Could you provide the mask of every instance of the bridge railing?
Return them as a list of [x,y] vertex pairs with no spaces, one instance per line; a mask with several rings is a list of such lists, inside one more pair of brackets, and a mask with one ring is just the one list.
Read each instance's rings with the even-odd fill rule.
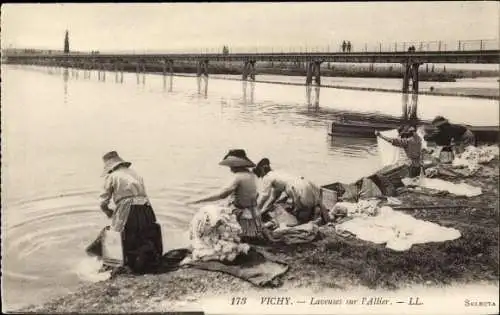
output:
[[[369,52],[373,53],[382,52],[406,52],[412,45],[416,51],[443,51],[466,51],[489,50],[500,50],[500,43],[498,39],[478,39],[476,40],[436,41],[415,41],[386,43],[362,43],[352,42],[350,51],[346,49],[342,50],[342,41],[323,45],[304,45],[282,46],[235,46],[227,45],[229,49],[229,53],[334,53],[343,52],[347,53],[352,52]],[[170,49],[160,50],[124,50],[100,51],[94,50],[93,53],[102,54],[175,54],[217,54],[222,53],[223,46],[218,47]],[[30,49],[26,49],[26,53],[37,53]],[[53,51],[59,53],[61,52]]]

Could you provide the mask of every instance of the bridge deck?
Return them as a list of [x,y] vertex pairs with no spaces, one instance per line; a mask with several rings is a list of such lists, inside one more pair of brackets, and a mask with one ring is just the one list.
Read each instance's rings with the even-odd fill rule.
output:
[[118,54],[15,54],[7,54],[3,56],[13,60],[42,59],[85,61],[126,62],[141,61],[192,60],[227,61],[245,61],[249,60],[262,61],[294,62],[301,61],[343,62],[358,63],[405,63],[409,60],[415,63],[477,63],[498,64],[500,61],[500,50],[474,50],[472,51],[447,51],[403,52],[361,52],[341,53],[335,52],[327,53],[323,52],[315,53],[296,52],[282,53],[234,53],[228,54],[214,53],[148,54],[126,54],[122,53]]

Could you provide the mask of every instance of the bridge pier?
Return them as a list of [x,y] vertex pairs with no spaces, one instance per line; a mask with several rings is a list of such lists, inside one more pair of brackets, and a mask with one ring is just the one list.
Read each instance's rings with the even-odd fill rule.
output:
[[242,78],[242,80],[247,80],[249,76],[251,80],[255,81],[255,65],[256,61],[254,60],[247,60],[249,61],[245,61],[243,69]]
[[171,59],[170,58],[167,62],[167,67],[169,74],[170,75],[172,76],[174,72],[174,61]]
[[119,73],[118,64],[116,61],[114,64],[115,79],[115,83],[118,83],[119,81]]
[[84,73],[84,78],[90,79],[91,78],[92,66],[90,63],[84,65],[85,72]]
[[206,77],[208,77],[208,65],[209,61],[207,58],[206,60],[202,60],[198,61],[197,66],[197,75],[198,77],[202,75],[203,75]]
[[102,80],[104,83],[106,80],[106,66],[104,63],[102,66],[101,64]]
[[412,82],[412,91],[414,92],[418,92],[419,82],[419,69],[420,63],[407,63],[404,65],[403,82],[403,87],[402,92],[406,94],[409,90],[410,84],[410,79]]
[[122,62],[119,63],[120,73],[120,83],[123,83],[124,81],[124,66]]
[[317,85],[321,85],[321,74],[320,67],[322,62],[320,61],[313,61],[308,63],[307,67],[306,78],[306,85],[310,85],[313,81],[313,77],[316,84]]
[[412,94],[411,92],[411,102],[409,102],[409,93],[403,93],[403,97],[402,102],[403,106],[402,111],[402,120],[408,123],[416,123],[418,119],[417,111],[418,105],[418,94],[417,92],[413,92]]
[[138,62],[136,65],[136,75],[137,83],[139,86],[140,80],[140,65]]
[[137,84],[141,83],[140,82],[140,74],[142,71],[142,84],[145,84],[145,74],[146,68],[145,63],[142,59],[141,61],[137,62],[136,67],[136,72]]

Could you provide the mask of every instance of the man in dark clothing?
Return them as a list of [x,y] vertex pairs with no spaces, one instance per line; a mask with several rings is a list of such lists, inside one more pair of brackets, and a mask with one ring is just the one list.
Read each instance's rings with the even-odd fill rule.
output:
[[476,145],[475,137],[473,133],[464,126],[454,124],[450,124],[447,119],[441,116],[437,116],[432,122],[433,126],[437,127],[437,132],[430,135],[427,135],[423,138],[427,141],[435,141],[437,145],[448,146],[452,146],[452,140],[457,153],[463,152],[466,146],[472,145]]
[[345,52],[346,50],[346,44],[347,46],[346,41],[343,41],[342,46],[342,52]]

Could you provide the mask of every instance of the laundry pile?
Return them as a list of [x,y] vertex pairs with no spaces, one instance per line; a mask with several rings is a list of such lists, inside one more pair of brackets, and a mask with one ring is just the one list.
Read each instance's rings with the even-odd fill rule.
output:
[[319,229],[317,225],[311,222],[291,227],[287,226],[281,226],[271,232],[272,237],[272,241],[277,242],[282,242],[286,244],[295,244],[306,243],[314,241],[319,233]]
[[457,196],[474,197],[482,194],[482,191],[480,187],[476,187],[465,183],[453,183],[442,179],[421,177],[422,178],[403,178],[402,181],[405,186],[410,187],[418,187],[414,190],[418,191],[422,188],[440,192],[445,192],[453,194]]
[[365,200],[361,200],[357,203],[345,202],[340,202],[336,203],[332,209],[330,209],[329,214],[331,218],[342,216],[351,217],[356,217],[375,216],[377,213],[378,207],[377,207],[381,200],[375,199],[367,199]]
[[232,261],[241,253],[247,253],[250,247],[248,244],[242,243],[239,236],[242,232],[241,228],[236,219],[236,216],[231,213],[229,208],[215,205],[208,205],[203,207],[196,213],[191,222],[190,227],[190,237],[192,249],[192,253],[181,263],[184,264],[194,261],[207,261],[211,260],[226,261]]
[[317,237],[319,230],[317,226],[311,222],[300,224],[294,215],[291,214],[285,209],[287,205],[279,204],[275,205],[274,209],[268,213],[271,219],[270,221],[266,222],[265,226],[267,227],[269,232],[268,237],[270,242],[281,242],[287,244],[295,244],[312,242]]
[[386,244],[387,248],[397,251],[403,251],[408,250],[415,244],[434,242],[441,242],[458,239],[462,236],[458,230],[441,226],[431,222],[416,219],[410,215],[394,210],[390,207],[384,206],[377,210],[377,215],[373,216],[359,216],[335,226],[336,233],[344,236],[353,235],[362,240],[369,241],[378,244]]
[[474,172],[480,168],[480,164],[484,164],[489,162],[499,155],[499,149],[497,145],[492,145],[488,146],[479,146],[481,147],[470,146],[466,147],[464,152],[456,156],[452,163],[453,167],[462,168],[468,168],[470,172]]

